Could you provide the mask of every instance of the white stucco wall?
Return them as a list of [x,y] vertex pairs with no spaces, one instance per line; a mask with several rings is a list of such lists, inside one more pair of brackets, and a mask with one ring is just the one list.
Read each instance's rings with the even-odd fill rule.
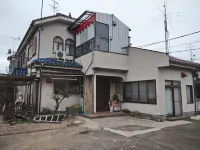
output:
[[130,69],[128,67],[128,57],[130,56],[126,55],[125,55],[113,53],[102,51],[96,51],[98,50],[94,51],[94,58],[93,67],[100,68],[116,70],[122,70],[122,71]]
[[[39,54],[41,58],[50,57],[55,56],[55,54],[53,54],[53,38],[56,36],[60,36],[63,40],[65,43],[65,40],[69,38],[74,39],[74,37],[67,29],[68,25],[64,23],[58,22],[54,23],[47,24],[43,26],[43,30],[41,31],[40,48],[40,52]],[[65,50],[65,45],[64,48]]]
[[145,50],[137,48],[129,48],[128,67],[128,71],[129,69],[126,79],[127,81],[131,81],[144,80],[156,79],[158,75],[158,67],[167,66],[169,66],[169,60],[168,55],[167,55],[164,53],[156,52],[148,50]]
[[133,81],[152,80],[156,80],[156,85],[157,101],[157,105],[151,104],[128,103],[122,103],[122,109],[124,109],[126,108],[132,111],[137,111],[148,114],[158,115],[162,115],[162,108],[159,106],[163,103],[160,102],[159,95],[160,88],[159,90],[158,73],[158,67],[165,66],[169,66],[169,59],[167,54],[161,53],[148,50],[145,50],[137,48],[129,48],[128,66],[128,70],[129,70],[126,76],[126,81]]
[[[181,81],[181,91],[182,103],[183,113],[186,112],[193,112],[195,109],[194,103],[192,104],[187,104],[186,86],[187,85],[193,85],[193,80],[191,71],[183,69],[161,68],[159,68],[159,79],[158,77],[159,85],[159,98],[161,110],[163,114],[166,114],[165,94],[165,80],[172,80]],[[187,77],[183,78],[181,76],[181,72],[185,72],[187,75]],[[193,91],[194,93],[194,90]]]
[[[43,78],[42,83],[42,87],[41,104],[41,111],[43,107],[47,107],[53,109],[54,107],[54,100],[53,100],[47,95],[52,95],[54,91],[54,85],[53,81],[52,83],[47,83],[45,78]],[[80,104],[80,95],[78,94],[70,94],[70,97],[66,99],[63,100],[60,105],[59,111],[64,111],[67,109],[65,108],[75,104]]]
[[[66,24],[61,22],[51,22],[51,23],[43,25],[42,29],[42,31],[40,27],[34,36],[37,36],[37,46],[36,55],[30,59],[29,58],[28,64],[30,64],[34,59],[38,58],[38,55],[40,58],[55,57],[57,56],[54,54],[53,53],[53,39],[55,36],[59,36],[63,39],[64,43],[64,51],[65,49],[65,40],[69,38],[73,39],[74,41],[74,35],[67,30],[67,27],[70,26]],[[26,46],[26,54],[28,54],[28,46]],[[40,46],[40,48],[38,47]],[[40,42],[40,45],[39,44]]]

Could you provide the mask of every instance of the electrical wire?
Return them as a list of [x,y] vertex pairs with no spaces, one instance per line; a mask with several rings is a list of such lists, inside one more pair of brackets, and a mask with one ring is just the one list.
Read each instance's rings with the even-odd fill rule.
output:
[[[175,40],[181,38],[192,35],[199,33],[200,33],[200,31],[196,31],[196,32],[191,33],[180,36],[172,38],[167,41],[170,41]],[[137,47],[145,47],[157,44],[163,43],[166,41],[164,40],[162,41],[160,41],[152,43],[147,44],[140,46]]]
[[[175,51],[169,53],[174,53],[181,52],[190,51],[190,50],[181,50],[179,51]],[[200,50],[200,48],[195,48],[197,49],[191,49],[191,52],[192,51],[199,50]]]

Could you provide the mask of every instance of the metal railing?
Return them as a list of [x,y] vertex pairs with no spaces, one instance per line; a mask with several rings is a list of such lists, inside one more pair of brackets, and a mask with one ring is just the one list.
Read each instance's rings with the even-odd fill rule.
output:
[[9,68],[9,74],[13,74],[12,73],[17,67],[19,71],[21,67],[22,68],[24,68],[22,69],[27,68],[27,65],[28,57],[20,56],[15,56],[17,57],[13,57],[10,61]]

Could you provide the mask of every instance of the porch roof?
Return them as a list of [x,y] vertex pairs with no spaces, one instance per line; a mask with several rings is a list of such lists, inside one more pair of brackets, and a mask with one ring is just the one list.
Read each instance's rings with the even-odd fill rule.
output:
[[78,68],[82,68],[79,64],[74,61],[70,60],[66,60],[66,61],[59,60],[55,58],[38,58],[32,61],[34,62],[31,64],[35,64],[43,66],[45,65],[50,66],[54,66],[65,67]]
[[4,85],[8,86],[12,85],[10,86],[14,85],[18,86],[22,85],[26,85],[29,83],[27,82],[32,82],[37,79],[35,76],[16,76],[5,74],[0,74],[0,85]]

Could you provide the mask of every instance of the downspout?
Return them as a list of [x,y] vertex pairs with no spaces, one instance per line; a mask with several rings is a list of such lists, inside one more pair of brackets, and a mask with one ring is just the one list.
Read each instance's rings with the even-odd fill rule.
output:
[[[40,58],[40,38],[41,32],[39,28],[38,30],[39,34],[38,41],[38,58]],[[42,27],[41,28],[42,30]]]
[[41,97],[42,93],[41,95],[42,91],[42,75],[41,74],[42,72],[40,67],[40,91],[39,104],[39,113],[40,115],[41,107]]

